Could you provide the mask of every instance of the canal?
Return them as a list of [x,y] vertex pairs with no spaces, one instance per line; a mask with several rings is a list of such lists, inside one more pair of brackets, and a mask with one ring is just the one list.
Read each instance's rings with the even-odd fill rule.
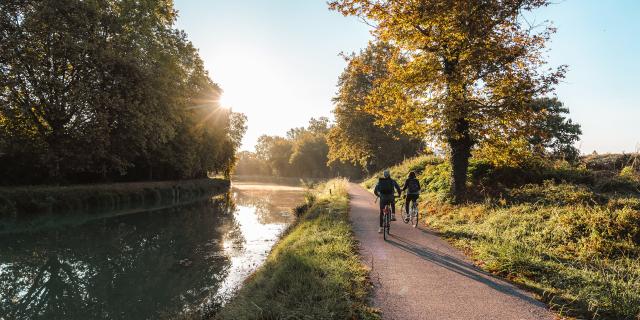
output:
[[142,210],[90,219],[90,213],[64,218],[65,224],[49,223],[50,227],[24,228],[18,233],[0,233],[0,319],[157,319],[198,318],[215,313],[251,273],[262,264],[281,233],[294,220],[290,210],[303,200],[303,189],[297,186],[260,182],[234,182],[228,193],[213,195],[191,203],[168,208]]

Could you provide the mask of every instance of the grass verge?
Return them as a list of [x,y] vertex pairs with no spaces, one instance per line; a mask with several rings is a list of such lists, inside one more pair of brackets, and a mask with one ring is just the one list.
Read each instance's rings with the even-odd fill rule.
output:
[[264,265],[250,277],[236,295],[221,311],[215,318],[220,319],[379,319],[375,311],[366,305],[370,286],[368,279],[368,270],[362,265],[357,253],[357,247],[348,218],[348,205],[347,182],[343,180],[332,180],[315,188],[307,197],[309,204],[304,207],[296,223],[292,225],[272,251]]
[[[441,200],[449,186],[447,163],[441,159],[430,157],[418,157],[390,169],[396,179],[405,178],[410,170],[416,171],[424,190],[421,199],[421,211],[426,213],[426,223],[474,259],[479,267],[504,277],[534,292],[562,317],[574,317],[584,319],[619,319],[640,320],[640,180],[636,177],[626,177],[623,169],[608,173],[588,168],[590,164],[574,166],[547,164],[530,170],[519,168],[493,168],[473,158],[469,170],[469,188],[474,200],[464,205],[451,205]],[[370,188],[376,183],[373,177],[362,184]]]

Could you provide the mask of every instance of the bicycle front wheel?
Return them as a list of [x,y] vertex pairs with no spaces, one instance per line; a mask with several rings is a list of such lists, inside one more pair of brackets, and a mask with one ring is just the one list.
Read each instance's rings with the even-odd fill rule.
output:
[[389,226],[388,215],[389,214],[385,213],[383,219],[383,237],[385,241],[387,240],[388,226]]
[[387,240],[387,238],[389,235],[389,231],[391,228],[391,214],[387,213],[384,216],[384,227],[382,231],[382,232],[384,236],[384,240]]

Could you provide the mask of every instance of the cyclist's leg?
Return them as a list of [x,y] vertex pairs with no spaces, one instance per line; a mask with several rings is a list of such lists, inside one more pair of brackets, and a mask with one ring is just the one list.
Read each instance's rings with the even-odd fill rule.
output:
[[410,206],[411,195],[407,194],[405,197],[405,211],[407,215],[409,214],[409,210]]
[[417,204],[417,202],[419,198],[419,194],[415,194],[417,195],[414,195],[412,199],[413,201],[413,205],[417,207],[418,202]]
[[395,212],[395,197],[393,197],[389,199],[389,203],[391,207],[391,221],[396,221]]
[[384,208],[386,204],[384,200],[381,197],[379,203],[380,204],[379,219],[379,227],[382,228],[383,226],[383,222]]

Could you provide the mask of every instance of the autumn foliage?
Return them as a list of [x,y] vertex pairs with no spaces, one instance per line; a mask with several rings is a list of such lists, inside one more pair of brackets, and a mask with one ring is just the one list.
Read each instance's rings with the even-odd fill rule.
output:
[[391,43],[396,47],[395,56],[389,63],[389,75],[380,81],[372,95],[368,97],[364,109],[385,122],[401,122],[403,132],[447,145],[450,157],[452,180],[451,193],[455,202],[463,200],[466,181],[466,173],[472,149],[489,138],[516,139],[530,133],[530,125],[541,113],[530,107],[531,102],[552,92],[555,84],[564,76],[565,66],[547,70],[543,56],[546,42],[554,31],[550,25],[529,25],[523,14],[548,4],[546,0],[493,0],[471,1],[429,0],[398,1],[351,0],[330,1],[330,8],[346,15],[358,16],[374,26],[373,33],[378,40]]

